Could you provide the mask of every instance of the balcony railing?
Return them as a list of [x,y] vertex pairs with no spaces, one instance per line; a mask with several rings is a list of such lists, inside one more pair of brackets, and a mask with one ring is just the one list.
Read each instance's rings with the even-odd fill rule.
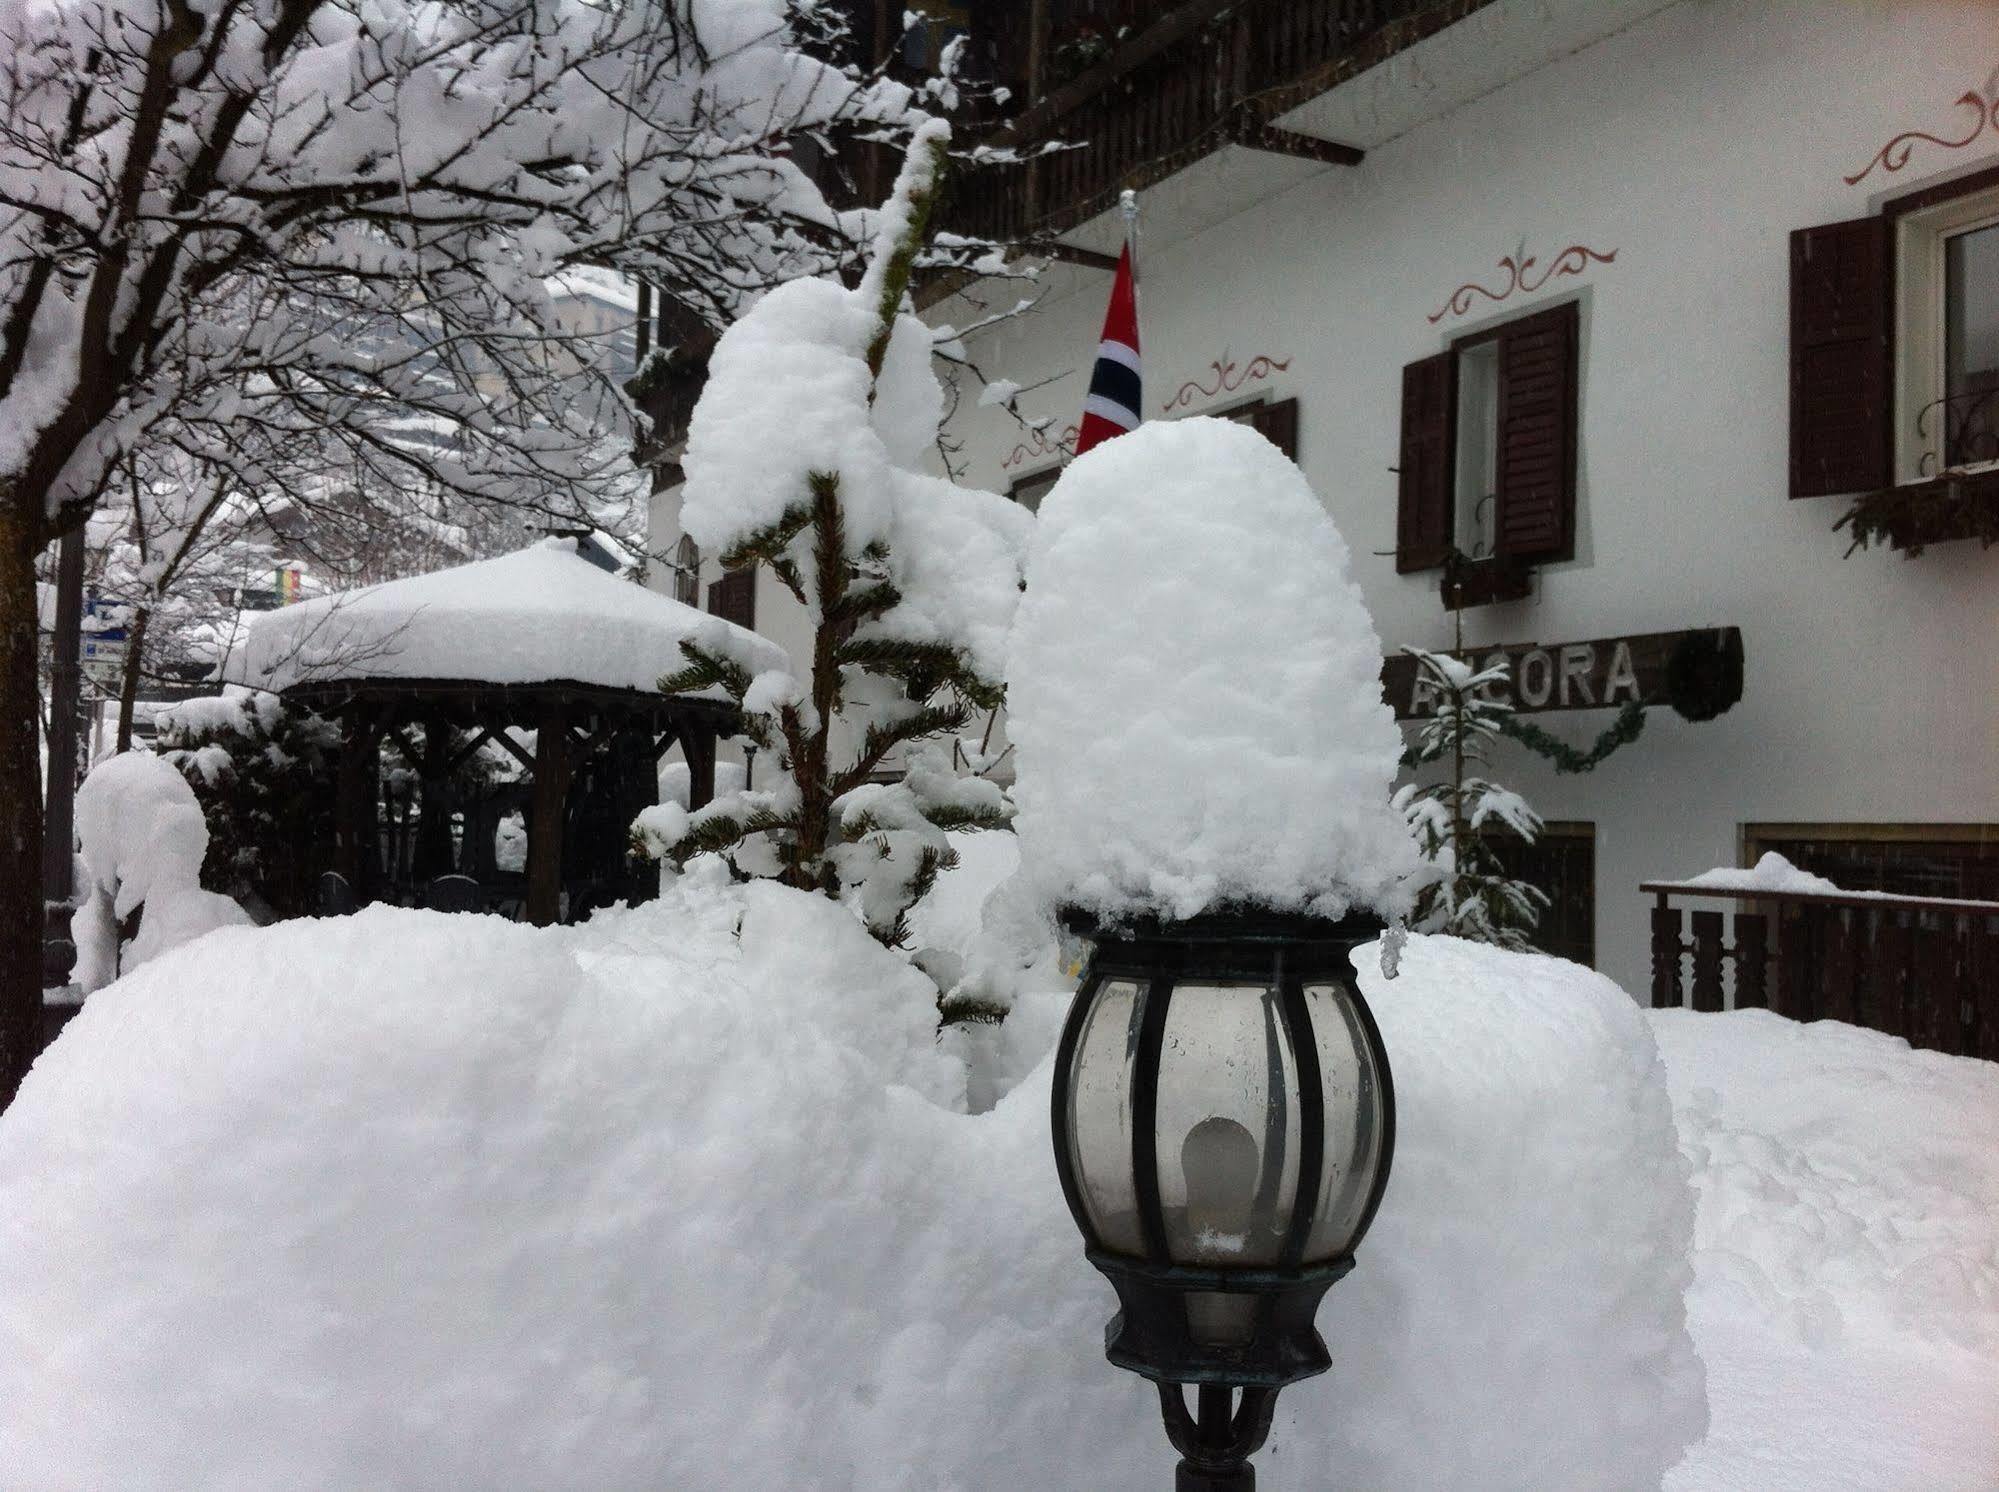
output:
[[[1835,1019],[1905,1037],[1912,1045],[1999,1061],[1999,902],[1844,893],[1829,894],[1707,887],[1671,882],[1646,884],[1640,889],[1657,897],[1652,914],[1652,1005],[1709,1011],[1763,1007],[1800,1020]],[[1686,899],[1729,902],[1728,910],[1711,907],[1689,911],[1674,902]]]
[[1148,186],[1228,143],[1350,164],[1361,157],[1352,147],[1272,129],[1275,117],[1467,15],[1491,0],[1239,0],[1201,0],[1169,10],[1100,63],[1026,108],[993,142],[1020,146],[1059,140],[1070,147],[1015,168],[1007,187],[964,194],[948,210],[954,232],[1018,243],[1059,233],[1110,208],[1123,188]]

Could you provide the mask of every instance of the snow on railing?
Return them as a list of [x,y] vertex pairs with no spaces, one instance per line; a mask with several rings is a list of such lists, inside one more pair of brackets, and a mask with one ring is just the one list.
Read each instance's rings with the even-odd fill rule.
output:
[[[1656,897],[1652,915],[1652,1005],[1708,1011],[1765,1007],[1800,1020],[1835,1019],[1905,1037],[1913,1045],[1999,1061],[1999,902],[1850,891],[1797,871],[1790,877],[1759,875],[1758,871],[1710,872],[1690,880],[1644,882],[1639,889]],[[1688,898],[1736,902],[1729,910],[1687,909],[1672,903]]]

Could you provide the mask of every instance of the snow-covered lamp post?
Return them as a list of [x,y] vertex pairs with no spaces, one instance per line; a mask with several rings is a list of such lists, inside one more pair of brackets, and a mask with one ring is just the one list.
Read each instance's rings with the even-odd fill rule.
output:
[[[1330,1361],[1314,1322],[1323,1293],[1347,1271],[1388,1180],[1395,1110],[1387,1058],[1347,956],[1382,931],[1367,915],[1336,922],[1238,911],[1123,929],[1099,939],[1058,1050],[1053,1099],[1056,1166],[1091,1262],[1111,1280],[1122,1308],[1106,1332],[1108,1359],[1157,1382],[1169,1436],[1181,1453],[1178,1492],[1247,1492],[1255,1483],[1247,1460],[1264,1442],[1280,1388],[1326,1370]],[[1188,1413],[1182,1385],[1198,1385],[1198,1413]]]
[[1047,902],[1094,945],[1056,1057],[1051,1114],[1057,1170],[1091,1262],[1111,1280],[1122,1307],[1107,1329],[1107,1357],[1157,1383],[1182,1492],[1249,1492],[1278,1391],[1331,1365],[1314,1321],[1322,1295],[1346,1272],[1387,1186],[1395,1111],[1387,1056],[1349,957],[1399,911],[1414,850],[1389,798],[1400,741],[1379,689],[1380,646],[1347,571],[1345,544],[1294,466],[1252,430],[1228,422],[1193,420],[1143,427],[1077,460],[1044,504],[1008,665],[1023,866]]

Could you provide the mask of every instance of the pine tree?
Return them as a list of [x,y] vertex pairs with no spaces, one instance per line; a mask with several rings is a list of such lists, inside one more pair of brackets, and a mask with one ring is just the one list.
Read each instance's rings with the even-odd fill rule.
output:
[[1507,874],[1491,842],[1491,830],[1501,825],[1529,844],[1537,837],[1543,822],[1521,796],[1477,774],[1510,719],[1511,706],[1493,697],[1495,686],[1504,684],[1508,673],[1503,663],[1480,669],[1459,657],[1408,648],[1418,667],[1417,696],[1434,700],[1434,712],[1424,720],[1406,760],[1414,767],[1441,766],[1445,775],[1431,785],[1402,787],[1395,797],[1421,847],[1428,871],[1419,885],[1411,925],[1420,931],[1446,933],[1515,950],[1526,950],[1549,898],[1540,889]]
[[[738,535],[719,557],[725,567],[764,565],[814,617],[812,653],[804,679],[784,671],[757,672],[714,636],[683,641],[686,665],[659,681],[665,692],[720,690],[742,710],[742,734],[779,767],[777,787],[728,795],[691,814],[670,803],[647,811],[634,824],[634,851],[681,864],[701,852],[726,853],[741,871],[857,903],[872,934],[891,946],[905,940],[908,911],[955,861],[949,831],[1004,828],[1012,807],[997,783],[953,771],[949,746],[980,712],[998,708],[1004,693],[996,664],[954,637],[903,624],[907,560],[879,536],[857,544],[851,532],[847,473],[813,470],[803,490],[777,519]],[[864,352],[872,410],[898,327],[921,329],[902,309],[946,159],[947,128],[932,124],[916,134],[882,219],[883,228],[856,296],[873,316]],[[897,501],[958,504],[957,520],[1018,538],[1026,515],[997,497],[918,477],[931,485]],[[854,705],[868,721],[857,743],[842,756],[835,721]],[[711,378],[703,399],[729,397]],[[1018,554],[1006,587],[1017,595]]]

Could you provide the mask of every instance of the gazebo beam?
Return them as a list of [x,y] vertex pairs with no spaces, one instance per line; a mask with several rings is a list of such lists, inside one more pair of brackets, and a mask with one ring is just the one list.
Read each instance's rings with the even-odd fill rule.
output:
[[526,879],[527,883],[526,910],[529,922],[543,927],[558,922],[561,914],[562,862],[566,798],[570,772],[570,744],[565,706],[557,699],[545,703],[538,726],[533,778]]
[[683,730],[681,740],[689,771],[689,811],[696,810],[713,800],[717,749],[717,732],[711,727],[697,725]]

